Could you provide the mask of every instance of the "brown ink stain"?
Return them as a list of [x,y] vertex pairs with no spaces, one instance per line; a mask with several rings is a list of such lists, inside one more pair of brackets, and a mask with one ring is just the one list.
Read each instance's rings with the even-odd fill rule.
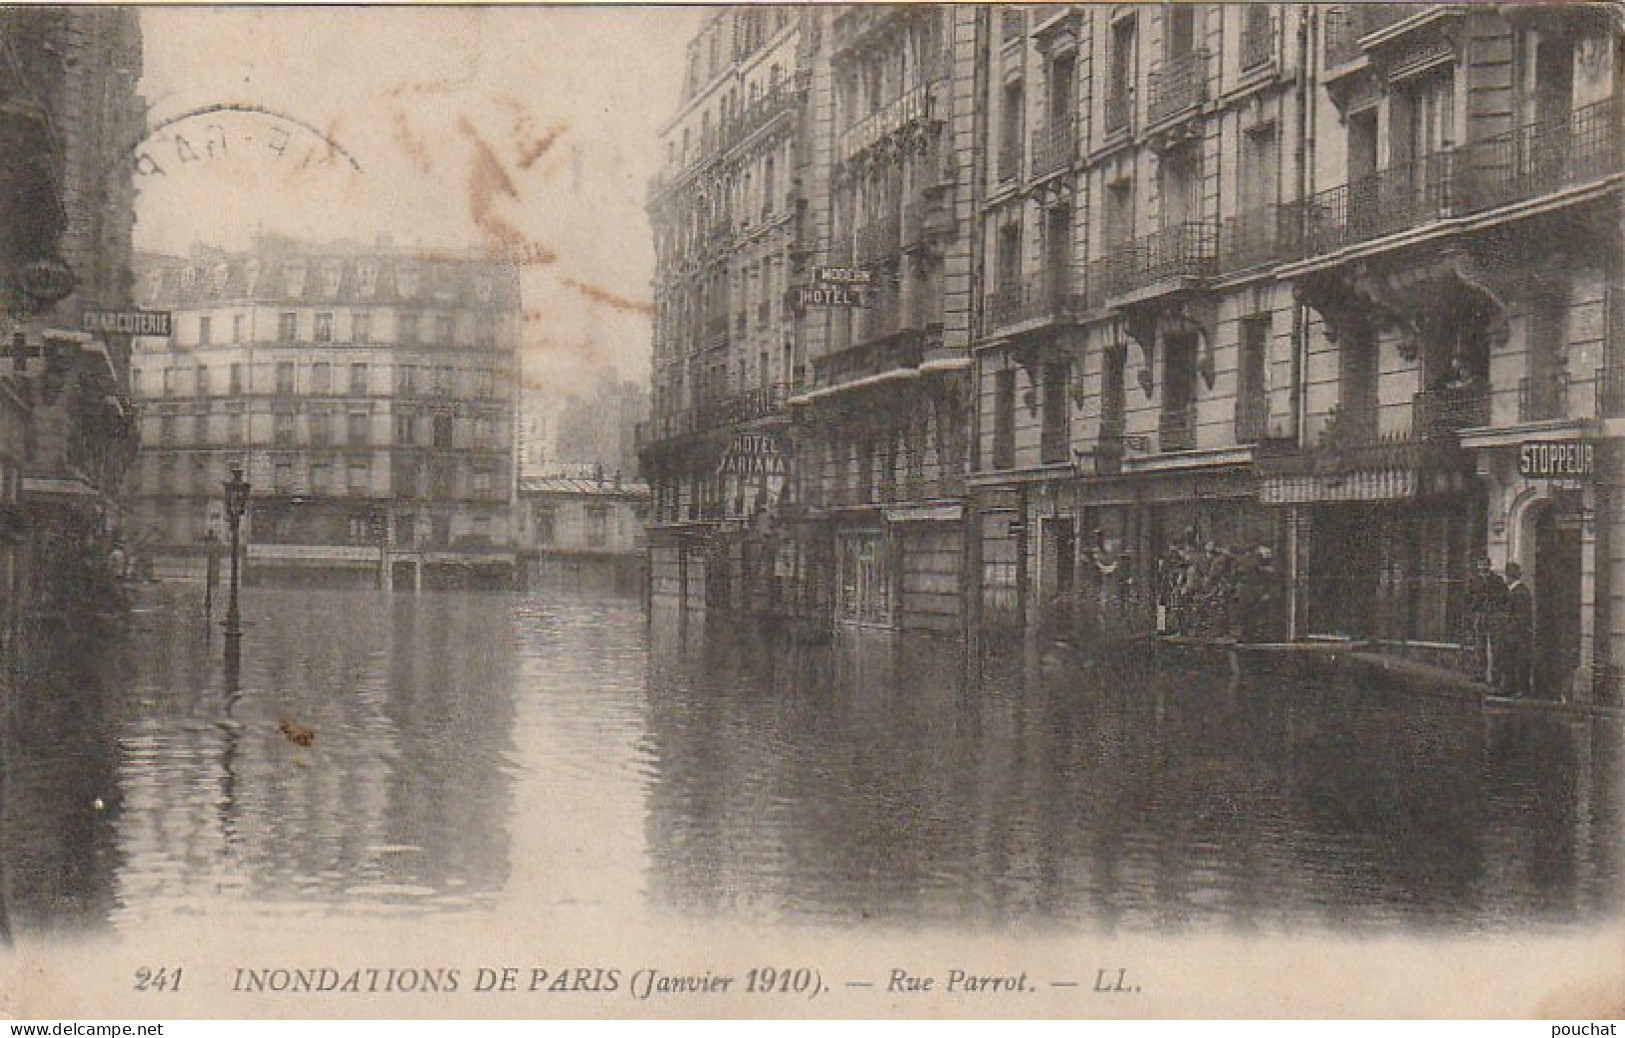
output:
[[280,720],[278,729],[281,734],[296,746],[307,747],[312,746],[315,736],[315,730],[285,717]]
[[569,129],[568,121],[559,120],[545,130],[537,131],[535,117],[524,104],[510,95],[497,98],[497,103],[512,113],[514,119],[512,133],[518,168],[528,170],[544,155],[550,150],[559,137]]
[[596,285],[579,281],[571,278],[564,278],[562,283],[590,299],[604,304],[618,311],[649,316],[653,316],[656,307],[651,303],[630,299]]

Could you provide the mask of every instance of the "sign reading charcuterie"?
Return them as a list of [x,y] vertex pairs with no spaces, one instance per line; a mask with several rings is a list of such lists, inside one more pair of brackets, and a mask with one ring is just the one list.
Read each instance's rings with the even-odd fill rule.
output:
[[1525,478],[1579,481],[1590,480],[1595,476],[1595,443],[1588,440],[1557,440],[1553,441],[1526,441],[1520,447],[1518,459],[1519,474]]

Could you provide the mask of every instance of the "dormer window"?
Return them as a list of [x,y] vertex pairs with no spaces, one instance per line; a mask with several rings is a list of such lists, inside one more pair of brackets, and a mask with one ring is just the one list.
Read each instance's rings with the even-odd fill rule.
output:
[[342,281],[342,264],[337,261],[330,261],[323,266],[323,291],[328,296],[337,295]]
[[296,297],[304,294],[305,289],[306,267],[304,261],[295,261],[284,264],[285,291],[287,295]]
[[375,293],[377,285],[378,267],[377,262],[370,260],[363,260],[357,266],[357,283],[360,294],[366,297],[371,297]]
[[228,290],[230,272],[228,264],[222,263],[215,266],[211,272],[210,293],[214,296],[223,296]]

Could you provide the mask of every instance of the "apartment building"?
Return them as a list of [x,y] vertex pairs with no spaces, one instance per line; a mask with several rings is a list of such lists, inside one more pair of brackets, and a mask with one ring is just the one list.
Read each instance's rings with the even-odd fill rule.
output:
[[141,538],[137,551],[173,569],[200,569],[212,535],[222,539],[220,487],[232,465],[241,466],[254,488],[245,530],[247,579],[390,586],[502,586],[511,583],[514,558],[510,526],[520,310],[518,282],[511,269],[453,257],[420,258],[387,248],[319,247],[266,238],[242,254],[201,248],[185,259],[148,259],[136,288],[146,306],[172,311],[173,335],[139,341],[131,381],[142,412],[142,447],[132,516]]
[[[1549,694],[1616,697],[1625,649],[1625,512],[1620,503],[1622,180],[1619,21],[1606,5],[1182,4],[822,8],[796,13],[795,208],[790,265],[788,407],[772,409],[778,461],[764,508],[728,511],[733,432],[716,438],[697,472],[716,474],[712,513],[755,531],[759,561],[701,538],[693,555],[765,576],[767,600],[825,619],[898,628],[1024,632],[1064,626],[1085,638],[1236,634],[1229,621],[1182,631],[1172,601],[1196,569],[1241,572],[1270,587],[1250,638],[1347,641],[1464,668],[1470,639],[1465,586],[1474,559],[1522,566],[1536,591],[1537,682]],[[690,587],[689,600],[738,607],[749,579],[720,594],[671,574],[660,588]],[[656,514],[677,513],[656,478]],[[678,412],[657,398],[656,425]],[[686,207],[696,230],[711,209]]]

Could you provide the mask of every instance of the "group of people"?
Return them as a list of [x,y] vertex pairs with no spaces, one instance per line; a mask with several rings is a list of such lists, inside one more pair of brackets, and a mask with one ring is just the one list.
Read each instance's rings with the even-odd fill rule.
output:
[[1246,643],[1272,639],[1276,574],[1271,547],[1263,544],[1237,552],[1209,541],[1197,545],[1193,539],[1171,544],[1159,560],[1157,578],[1158,633],[1203,638],[1235,638]]
[[1475,561],[1467,586],[1466,609],[1471,638],[1473,675],[1487,682],[1501,694],[1516,697],[1527,696],[1531,692],[1534,603],[1532,591],[1524,579],[1519,562],[1508,562],[1504,575],[1495,572],[1486,556]]

